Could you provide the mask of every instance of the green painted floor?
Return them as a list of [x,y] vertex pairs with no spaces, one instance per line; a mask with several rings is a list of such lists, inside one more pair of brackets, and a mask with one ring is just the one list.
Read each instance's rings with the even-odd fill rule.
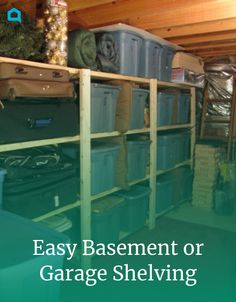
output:
[[236,232],[236,210],[233,215],[227,216],[220,215],[216,214],[213,210],[208,210],[206,209],[193,207],[190,203],[186,203],[184,204],[183,204],[179,207],[173,210],[166,215],[166,218],[169,218],[184,222],[193,223],[199,225],[210,227],[232,232]]

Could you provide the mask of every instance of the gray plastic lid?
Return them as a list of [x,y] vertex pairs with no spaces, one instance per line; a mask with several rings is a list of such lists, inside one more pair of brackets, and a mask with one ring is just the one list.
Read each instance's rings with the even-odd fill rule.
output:
[[134,186],[128,191],[121,191],[116,193],[116,195],[123,197],[126,199],[132,200],[136,200],[136,199],[148,196],[150,192],[150,189],[144,186]]
[[106,197],[93,202],[92,205],[92,212],[95,214],[99,214],[107,211],[111,209],[119,206],[124,202],[124,198],[118,196],[112,195]]
[[119,86],[111,85],[96,83],[91,83],[91,87],[94,88],[101,88],[110,89],[119,90],[122,88]]
[[143,145],[147,145],[145,146],[150,145],[150,141],[148,140],[128,140],[127,143],[129,145],[136,145],[138,144]]

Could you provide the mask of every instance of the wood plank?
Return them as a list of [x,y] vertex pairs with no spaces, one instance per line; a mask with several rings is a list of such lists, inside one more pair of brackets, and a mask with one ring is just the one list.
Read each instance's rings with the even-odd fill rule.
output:
[[148,223],[149,229],[153,229],[155,226],[156,201],[156,178],[157,156],[157,132],[156,134],[157,125],[157,80],[150,79],[150,94],[149,98],[150,102],[150,138],[151,142],[150,149],[150,184],[149,184],[151,192],[150,191],[149,204],[149,216]]
[[224,42],[218,43],[210,42],[203,44],[197,44],[186,46],[185,49],[189,51],[196,50],[196,51],[201,50],[205,50],[209,49],[210,50],[215,49],[219,49],[223,50],[225,48],[231,47],[235,47],[236,49],[236,40],[233,42]]
[[[80,143],[80,188],[81,210],[81,240],[91,240],[91,136],[90,122],[91,116],[90,112],[91,102],[91,83],[90,70],[84,70],[81,70],[80,79]],[[91,268],[91,257],[82,257],[82,268]]]
[[77,142],[80,140],[80,136],[75,136],[71,137],[65,137],[49,139],[32,141],[15,143],[8,144],[4,144],[0,145],[0,152],[4,152],[8,151],[25,149],[37,147],[42,146],[52,145],[65,143],[72,142]]
[[[183,38],[183,36],[190,36],[198,34],[219,33],[223,31],[230,31],[235,30],[236,24],[236,18],[231,18],[229,19],[220,20],[214,21],[204,22],[195,24],[173,27],[172,25],[171,27],[159,28],[150,30],[150,32],[158,36],[165,38],[174,38],[178,37]],[[180,44],[179,42],[176,44]]]
[[232,55],[236,55],[236,48],[231,49],[215,50],[214,49],[210,50],[195,51],[191,52],[197,55],[202,57],[202,56],[204,57],[209,56],[207,57],[212,56],[219,56]]
[[191,165],[192,170],[194,166],[194,153],[196,141],[196,105],[196,90],[195,88],[191,88],[191,108],[190,113],[191,131],[191,149],[190,151]]
[[212,42],[212,41],[216,42],[223,41],[228,41],[236,39],[236,31],[230,31],[228,32],[217,33],[211,34],[204,34],[182,37],[173,38],[169,39],[172,42],[182,46],[185,47],[190,44],[197,43]]
[[130,22],[131,25],[140,27],[141,28],[150,29],[167,27],[180,26],[197,23],[204,22],[213,21],[236,17],[236,1],[228,1],[216,1],[203,3],[199,3],[193,2],[193,4],[182,7],[176,9],[172,9],[161,12],[154,13],[153,15],[149,15],[143,14],[135,19],[131,19]]
[[67,0],[68,6],[68,10],[69,12],[83,10],[83,9],[87,9],[93,7],[97,7],[97,6],[111,3],[118,2],[115,0],[81,0],[77,1],[73,0]]
[[[70,17],[71,22],[76,22],[77,15],[82,19],[88,23],[90,28],[99,26],[107,24],[113,24],[126,21],[131,24],[129,21],[133,19],[134,21],[140,18],[140,14],[145,15],[152,15],[154,11],[157,11],[160,16],[163,12],[183,8],[183,7],[192,5],[193,1],[189,0],[167,0],[163,1],[151,0],[147,1],[139,0],[121,0],[117,1],[114,1],[110,4],[105,5],[94,8],[87,9],[79,11],[75,14],[71,14]],[[198,0],[198,3],[201,4],[214,2],[214,0]]]

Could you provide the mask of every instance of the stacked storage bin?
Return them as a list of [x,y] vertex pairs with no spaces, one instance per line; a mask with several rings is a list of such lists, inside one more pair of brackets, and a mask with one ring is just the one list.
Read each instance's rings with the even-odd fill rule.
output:
[[164,133],[158,134],[157,153],[157,169],[159,170],[163,170],[170,169],[174,167],[178,164],[188,159],[190,155],[190,132],[185,130],[186,131],[181,131],[170,133]]
[[160,75],[161,70],[160,68],[161,62],[162,46],[158,43],[154,41],[147,39],[143,41],[143,43],[141,53],[142,61],[141,59],[140,74],[141,77],[152,78],[161,78],[161,73]]
[[115,180],[116,162],[118,156],[119,150],[119,145],[113,144],[101,144],[97,143],[92,147],[91,154],[91,189],[92,195],[94,195],[113,188],[115,184]]
[[172,61],[174,56],[174,49],[168,46],[163,46],[161,54],[161,61],[159,75],[160,73],[160,80],[170,82],[171,80],[172,65]]
[[132,138],[130,138],[127,142],[127,155],[128,173],[127,178],[128,182],[138,180],[144,178],[146,175],[146,170],[148,159],[148,154],[149,149],[150,141],[144,140],[140,140]]
[[[171,125],[175,123],[174,118],[174,110],[176,106],[175,107],[175,103],[177,103],[178,99],[178,94],[177,94],[174,92],[160,92],[158,93],[157,102],[157,124],[158,126],[162,126]],[[177,114],[176,112],[176,116],[177,118]]]
[[121,213],[124,206],[124,198],[117,196],[112,195],[96,201],[92,205],[92,240],[96,243],[102,243],[106,244],[111,243],[115,243],[119,241],[119,234],[121,230]]
[[190,119],[190,94],[186,92],[181,92],[179,96],[178,105],[178,112],[177,123],[180,124],[185,124],[189,123]]
[[113,31],[109,32],[113,37],[117,48],[119,59],[118,73],[126,75],[134,76],[138,76],[139,74],[139,69],[141,58],[141,51],[143,40],[140,36],[133,32],[129,31],[121,30],[123,31]]
[[116,195],[123,197],[125,200],[125,204],[122,210],[121,229],[122,231],[129,232],[133,232],[144,226],[145,224],[148,212],[148,208],[149,196],[150,191],[148,188],[141,186],[134,186],[128,191],[122,191],[117,193]]
[[149,91],[145,89],[135,88],[134,88],[132,92],[132,98],[131,115],[129,127],[129,130],[136,129],[140,129],[144,128],[144,114],[145,106],[147,99],[149,95]]
[[120,89],[119,87],[110,85],[104,85],[95,83],[91,83],[91,133],[98,132],[110,132],[114,131],[115,127],[115,120],[118,96]]

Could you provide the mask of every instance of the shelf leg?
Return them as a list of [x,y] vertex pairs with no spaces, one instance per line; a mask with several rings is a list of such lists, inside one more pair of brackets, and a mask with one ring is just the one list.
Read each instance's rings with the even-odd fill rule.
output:
[[[83,240],[91,240],[91,142],[90,121],[91,91],[91,77],[90,70],[84,70],[86,69],[80,71],[80,184],[81,206],[81,242],[83,245]],[[82,268],[91,268],[91,257],[85,257],[81,256],[81,262]]]
[[190,118],[191,126],[191,162],[191,167],[193,170],[194,162],[194,154],[196,139],[196,88],[192,87],[191,90],[191,114]]
[[156,166],[157,144],[157,91],[157,80],[151,78],[150,83],[150,138],[151,142],[150,149],[150,187],[151,193],[150,191],[149,210],[149,218],[148,223],[149,229],[154,229],[155,227],[156,211]]

